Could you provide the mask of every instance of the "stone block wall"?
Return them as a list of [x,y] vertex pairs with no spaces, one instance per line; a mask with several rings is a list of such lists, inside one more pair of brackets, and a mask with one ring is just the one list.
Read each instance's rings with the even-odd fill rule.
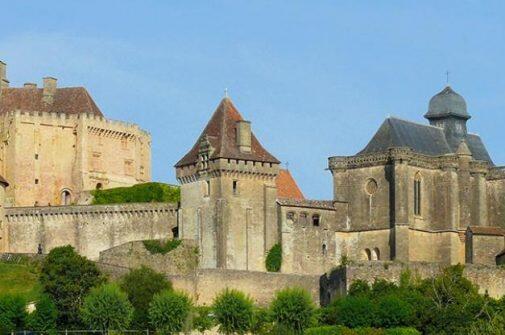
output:
[[0,252],[23,253],[36,253],[40,243],[45,254],[55,247],[65,245],[72,245],[81,254],[93,260],[97,260],[101,251],[132,241],[151,239],[171,238],[173,236],[172,229],[177,226],[177,205],[160,203],[145,203],[141,204],[102,205],[86,206],[34,207],[5,208],[5,217],[1,230],[4,250],[0,250]]

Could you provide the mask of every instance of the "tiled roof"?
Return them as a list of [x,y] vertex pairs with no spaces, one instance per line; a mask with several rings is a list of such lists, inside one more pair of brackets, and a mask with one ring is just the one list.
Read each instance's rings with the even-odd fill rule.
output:
[[29,112],[49,112],[71,114],[88,113],[100,116],[104,116],[85,88],[81,87],[71,87],[67,88],[57,88],[53,98],[53,102],[49,104],[43,101],[43,88],[3,88],[0,100],[0,113],[5,113],[17,110]]
[[326,209],[333,210],[335,209],[334,202],[335,201],[327,200],[309,200],[305,199],[301,200],[295,199],[278,199],[277,201],[281,206],[300,207],[309,208]]
[[214,151],[208,159],[223,158],[246,160],[278,164],[280,162],[264,148],[253,134],[251,136],[251,152],[241,152],[236,143],[236,122],[244,119],[229,98],[223,98],[207,125],[192,148],[175,166],[179,167],[196,163],[198,159],[199,144],[203,137],[207,137]]
[[296,182],[289,171],[290,170],[280,169],[276,180],[277,192],[277,198],[287,198],[292,199],[303,200],[304,197],[301,191]]
[[498,227],[484,226],[469,226],[468,229],[470,231],[474,234],[477,235],[484,235],[501,236],[505,236],[505,228]]

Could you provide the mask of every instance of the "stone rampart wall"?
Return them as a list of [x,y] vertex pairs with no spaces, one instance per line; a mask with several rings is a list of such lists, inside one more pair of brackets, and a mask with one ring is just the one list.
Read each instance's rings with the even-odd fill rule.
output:
[[68,244],[74,246],[79,253],[93,260],[97,260],[101,251],[132,241],[168,238],[173,237],[172,230],[177,224],[177,208],[176,204],[154,203],[137,204],[46,207],[27,207],[5,208],[6,218],[4,224],[6,229],[0,229],[3,234],[2,238],[6,240],[6,250],[0,250],[0,252],[23,253],[36,253],[40,243],[44,253],[48,253],[52,248]]

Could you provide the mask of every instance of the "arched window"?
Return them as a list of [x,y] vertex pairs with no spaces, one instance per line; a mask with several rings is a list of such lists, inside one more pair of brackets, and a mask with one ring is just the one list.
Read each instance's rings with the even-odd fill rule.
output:
[[320,224],[320,216],[319,214],[315,214],[312,216],[312,220],[313,226],[319,226]]
[[367,261],[371,260],[371,253],[370,249],[366,248],[368,249],[363,250],[362,256],[363,260],[369,260]]
[[371,253],[371,260],[380,260],[380,252],[378,248],[374,248]]
[[95,190],[101,190],[103,187],[102,183],[97,183],[95,188],[97,189]]
[[420,216],[422,213],[421,208],[422,188],[422,179],[420,173],[417,173],[414,180],[414,214]]
[[293,212],[287,212],[286,217],[287,220],[290,220],[294,222],[295,220],[295,213]]
[[69,190],[63,190],[61,194],[61,205],[70,205],[71,203],[71,194]]

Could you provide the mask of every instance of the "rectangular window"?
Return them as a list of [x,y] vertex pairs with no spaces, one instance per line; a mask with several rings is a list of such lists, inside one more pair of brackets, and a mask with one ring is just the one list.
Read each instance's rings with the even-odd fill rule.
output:
[[39,179],[35,179],[34,183],[35,181],[35,184],[39,184]]
[[38,154],[35,154],[35,160],[38,160],[39,156]]
[[210,197],[210,182],[211,181],[207,180],[205,185],[206,187],[204,196],[208,197],[209,195]]
[[129,176],[133,176],[134,174],[134,165],[132,160],[125,160],[124,163],[124,171],[125,175]]
[[420,214],[421,216],[421,181],[419,180],[415,180],[414,183],[414,214],[419,216]]
[[236,195],[238,194],[238,181],[234,180],[233,183],[233,194]]

